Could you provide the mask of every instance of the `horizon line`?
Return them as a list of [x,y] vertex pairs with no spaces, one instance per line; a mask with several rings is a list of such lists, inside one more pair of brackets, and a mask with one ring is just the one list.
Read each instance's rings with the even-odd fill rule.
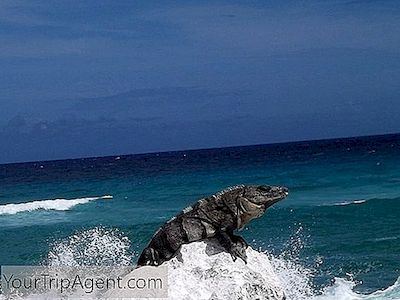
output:
[[189,152],[209,150],[224,149],[233,148],[248,147],[263,146],[267,146],[299,143],[323,141],[342,140],[357,138],[378,137],[388,136],[395,135],[400,135],[400,132],[395,132],[391,133],[377,134],[372,134],[355,136],[335,137],[323,138],[319,138],[307,140],[297,140],[277,142],[267,143],[253,144],[237,145],[233,145],[218,147],[194,148],[190,148],[178,150],[167,150],[157,151],[143,152],[123,154],[118,154],[99,156],[87,156],[66,158],[30,161],[21,161],[0,163],[0,166],[7,165],[20,164],[39,163],[43,162],[44,163],[62,161],[68,160],[91,159],[106,158],[126,156],[136,156],[152,154],[176,153],[181,152]]

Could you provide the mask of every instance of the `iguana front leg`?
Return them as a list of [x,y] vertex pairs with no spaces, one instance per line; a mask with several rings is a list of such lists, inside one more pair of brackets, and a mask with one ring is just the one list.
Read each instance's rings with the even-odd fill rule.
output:
[[243,237],[237,235],[233,235],[232,233],[232,240],[236,243],[238,243],[241,244],[246,250],[248,246],[248,244],[243,238]]
[[247,257],[246,253],[247,243],[241,238],[225,231],[219,231],[216,235],[217,239],[227,252],[231,254],[233,261],[235,261],[238,257],[242,259],[246,264],[247,262]]

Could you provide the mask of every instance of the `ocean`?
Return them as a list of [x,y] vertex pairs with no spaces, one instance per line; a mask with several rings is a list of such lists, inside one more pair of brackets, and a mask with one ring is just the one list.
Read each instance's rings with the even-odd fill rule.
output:
[[61,264],[74,266],[89,265],[133,265],[141,251],[159,226],[182,209],[201,198],[235,184],[266,184],[287,186],[291,192],[285,200],[270,208],[262,218],[254,220],[240,233],[254,249],[265,252],[269,256],[278,276],[286,285],[288,299],[400,299],[400,135],[379,136],[212,149],[52,161],[0,165],[0,265],[44,265]]

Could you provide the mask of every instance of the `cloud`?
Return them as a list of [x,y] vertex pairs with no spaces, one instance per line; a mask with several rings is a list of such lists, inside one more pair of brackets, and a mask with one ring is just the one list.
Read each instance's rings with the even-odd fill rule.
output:
[[168,87],[166,88],[156,88],[136,89],[125,92],[103,97],[85,98],[77,100],[70,108],[70,112],[79,112],[79,114],[102,115],[112,115],[118,119],[127,119],[143,117],[148,119],[155,118],[166,121],[171,120],[193,120],[202,119],[204,120],[218,118],[219,114],[228,116],[236,114],[242,99],[249,96],[251,92],[243,90],[215,90],[196,87]]
[[13,130],[19,131],[25,129],[27,126],[27,122],[24,116],[20,115],[16,115],[8,121],[8,122],[4,129]]

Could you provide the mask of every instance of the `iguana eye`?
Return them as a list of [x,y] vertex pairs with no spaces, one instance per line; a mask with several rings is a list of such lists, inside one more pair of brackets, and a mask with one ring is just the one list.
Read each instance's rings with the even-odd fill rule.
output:
[[266,192],[270,192],[272,188],[271,186],[261,185],[257,187],[259,188],[258,189],[261,191]]

